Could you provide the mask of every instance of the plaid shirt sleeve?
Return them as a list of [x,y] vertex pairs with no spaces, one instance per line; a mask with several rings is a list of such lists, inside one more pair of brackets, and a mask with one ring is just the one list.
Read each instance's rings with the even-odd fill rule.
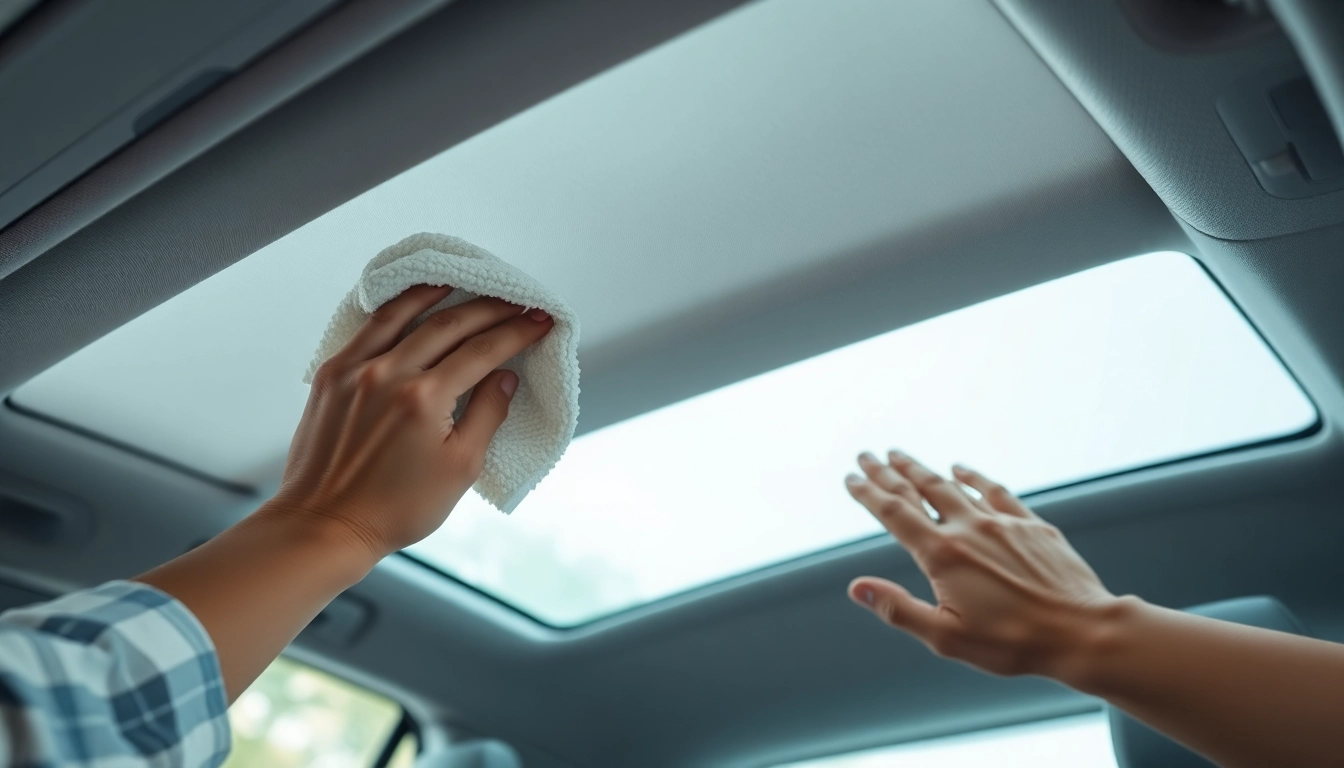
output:
[[227,702],[217,656],[208,634],[184,605],[156,589],[135,582],[115,581],[50,602],[8,611],[0,616],[0,764],[21,768],[80,766],[87,768],[126,768],[146,766],[219,766],[226,757],[232,740],[226,716]]

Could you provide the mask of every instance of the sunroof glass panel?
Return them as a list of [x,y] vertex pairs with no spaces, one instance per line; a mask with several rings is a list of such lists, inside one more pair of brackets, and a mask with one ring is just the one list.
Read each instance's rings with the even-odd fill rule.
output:
[[968,733],[788,764],[775,768],[981,768],[988,765],[997,768],[1116,768],[1117,764],[1106,714],[1098,712],[1084,715]]
[[440,531],[409,550],[412,555],[550,624],[568,627],[765,566],[876,534],[880,527],[846,495],[842,480],[859,450],[899,446],[938,468],[959,460],[978,467],[1023,492],[1299,433],[1317,423],[1315,408],[1264,342],[1194,260],[1179,253],[1156,253],[1110,264],[922,322],[730,385],[582,436],[554,471],[510,517],[503,517],[470,494]]

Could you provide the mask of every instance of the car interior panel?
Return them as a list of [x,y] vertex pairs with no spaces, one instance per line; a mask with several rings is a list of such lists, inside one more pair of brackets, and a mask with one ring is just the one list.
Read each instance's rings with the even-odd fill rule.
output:
[[[1344,437],[1344,149],[1344,3],[1316,0],[29,0],[0,7],[0,609],[20,606],[137,573],[194,548],[244,517],[276,491],[308,387],[299,381],[335,306],[378,250],[420,230],[460,235],[511,260],[565,297],[582,319],[578,432],[564,461],[509,518],[474,500],[433,537],[387,559],[319,615],[284,654],[272,680],[233,707],[234,730],[265,751],[282,701],[337,701],[378,730],[362,761],[289,764],[509,768],[972,765],[916,757],[966,744],[1077,738],[1098,756],[1049,764],[1130,768],[1211,764],[1101,701],[1039,677],[996,678],[936,656],[852,606],[845,585],[865,573],[931,595],[915,559],[846,497],[842,479],[855,452],[899,446],[938,464],[967,460],[994,472],[1069,539],[1113,592],[1216,618],[1344,642]],[[929,414],[866,424],[855,414],[884,397],[930,398]],[[954,367],[984,377],[963,390],[940,379]],[[714,445],[678,442],[693,427]],[[994,388],[1010,416],[990,417]],[[884,391],[876,375],[910,382]]]

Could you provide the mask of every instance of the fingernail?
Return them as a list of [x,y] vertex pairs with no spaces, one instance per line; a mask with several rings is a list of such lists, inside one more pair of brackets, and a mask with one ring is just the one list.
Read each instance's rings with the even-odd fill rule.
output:
[[864,481],[859,475],[852,473],[848,473],[845,478],[845,482],[850,485],[855,485],[860,484]]
[[550,314],[539,308],[534,308],[527,312],[528,317],[537,322],[542,322],[550,318]]
[[965,474],[970,472],[970,468],[965,465],[960,463],[956,463],[952,465],[952,472],[957,473]]
[[874,463],[878,461],[875,455],[868,451],[863,451],[859,456],[859,460],[862,461],[872,462]]
[[519,384],[519,379],[516,373],[507,370],[500,380],[500,388],[507,395],[511,397],[515,392]]
[[875,605],[875,592],[870,588],[864,588],[862,591],[862,595],[864,602],[871,606]]
[[893,449],[889,451],[889,459],[894,460],[904,460],[909,459],[907,455],[901,451]]

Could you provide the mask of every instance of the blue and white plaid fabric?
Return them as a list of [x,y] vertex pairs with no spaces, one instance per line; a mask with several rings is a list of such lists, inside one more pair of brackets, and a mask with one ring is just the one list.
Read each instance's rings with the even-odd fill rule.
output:
[[0,615],[0,764],[16,768],[186,766],[219,766],[230,749],[231,736],[226,716],[227,702],[218,660],[211,640],[196,618],[178,601],[147,585],[122,581],[71,594],[54,601],[13,610]]

